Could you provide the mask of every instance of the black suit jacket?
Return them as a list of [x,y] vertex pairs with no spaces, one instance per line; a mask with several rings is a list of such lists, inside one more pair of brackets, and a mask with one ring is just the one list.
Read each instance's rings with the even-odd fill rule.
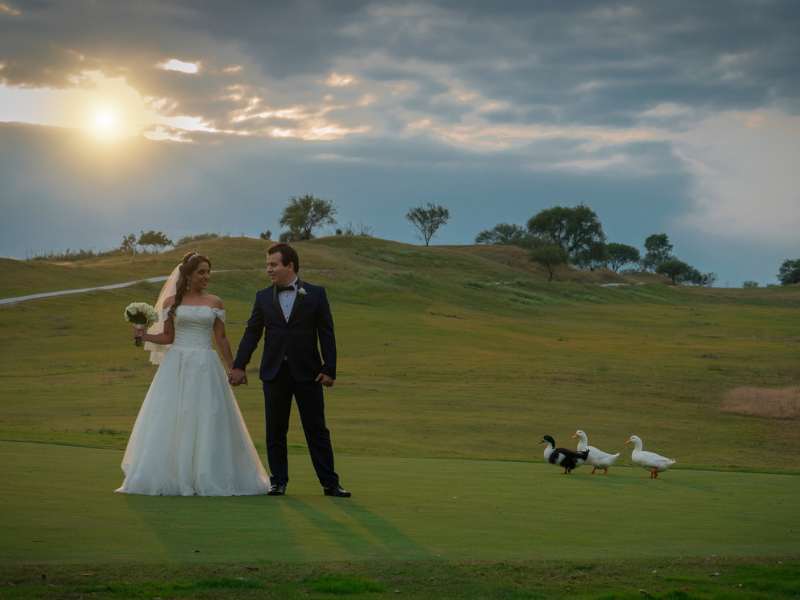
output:
[[324,288],[298,280],[297,285],[306,291],[304,295],[298,291],[289,321],[285,319],[279,303],[275,285],[257,292],[252,311],[234,361],[234,368],[245,369],[263,334],[265,342],[260,368],[260,378],[265,381],[274,380],[286,358],[294,381],[312,381],[322,372],[336,379],[336,349],[333,320]]

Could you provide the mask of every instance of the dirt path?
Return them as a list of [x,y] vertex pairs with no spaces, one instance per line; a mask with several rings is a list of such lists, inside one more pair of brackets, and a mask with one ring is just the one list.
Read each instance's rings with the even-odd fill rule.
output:
[[0,299],[0,305],[8,305],[33,300],[60,296],[98,291],[118,289],[135,285],[144,282],[153,283],[162,282],[166,280],[169,276],[158,276],[144,279],[94,287],[40,293],[22,296]]

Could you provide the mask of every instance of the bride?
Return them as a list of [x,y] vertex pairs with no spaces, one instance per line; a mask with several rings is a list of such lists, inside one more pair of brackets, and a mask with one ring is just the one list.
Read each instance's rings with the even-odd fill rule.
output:
[[265,494],[269,488],[269,481],[245,425],[221,362],[212,345],[212,336],[230,372],[233,360],[230,346],[225,334],[225,311],[219,298],[206,292],[211,271],[211,261],[198,253],[188,253],[175,269],[162,290],[155,308],[160,311],[160,321],[144,334],[136,333],[151,352],[151,362],[159,365],[135,422],[122,463],[125,480],[115,492],[154,495],[193,495],[216,496]]

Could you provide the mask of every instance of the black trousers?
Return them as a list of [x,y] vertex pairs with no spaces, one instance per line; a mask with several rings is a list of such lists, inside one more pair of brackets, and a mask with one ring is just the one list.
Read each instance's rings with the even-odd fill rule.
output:
[[330,433],[325,424],[323,391],[321,383],[313,381],[307,382],[296,382],[292,376],[288,365],[284,362],[275,380],[263,382],[265,402],[267,454],[272,484],[288,484],[287,436],[293,395],[296,400],[311,459],[318,478],[322,486],[327,488],[338,485],[340,479],[334,470],[334,459]]

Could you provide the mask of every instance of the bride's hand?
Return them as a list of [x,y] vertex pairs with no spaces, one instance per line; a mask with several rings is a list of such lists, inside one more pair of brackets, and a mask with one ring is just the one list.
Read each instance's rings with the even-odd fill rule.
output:
[[142,341],[142,338],[145,332],[146,331],[142,328],[134,326],[133,329],[133,336],[134,340],[137,345],[141,345]]

